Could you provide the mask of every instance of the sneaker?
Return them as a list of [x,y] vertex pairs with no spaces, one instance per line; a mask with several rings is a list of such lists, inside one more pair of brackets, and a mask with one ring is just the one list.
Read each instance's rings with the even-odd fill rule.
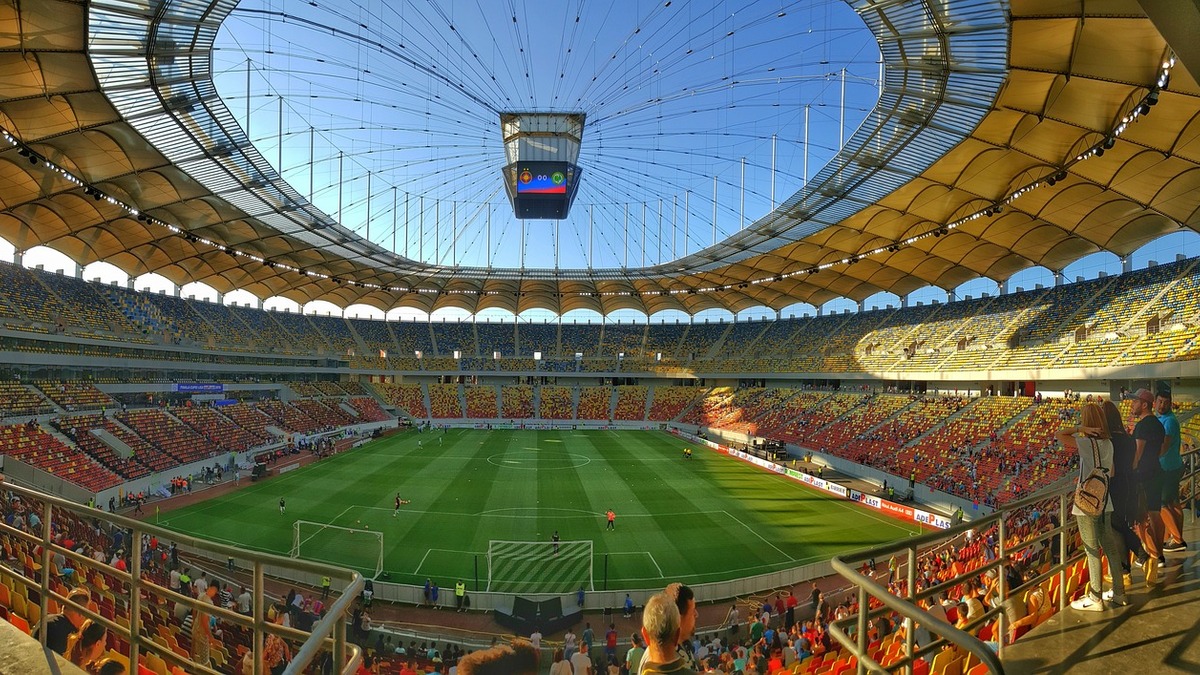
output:
[[1187,550],[1187,543],[1183,541],[1170,541],[1165,544],[1163,548],[1164,552],[1181,552]]
[[1103,592],[1102,597],[1103,601],[1109,604],[1110,606],[1119,607],[1127,606],[1129,603],[1127,599],[1123,596],[1117,599],[1111,589]]
[[1071,603],[1071,608],[1081,611],[1088,611],[1099,612],[1104,610],[1104,604],[1103,599],[1091,596],[1089,593]]

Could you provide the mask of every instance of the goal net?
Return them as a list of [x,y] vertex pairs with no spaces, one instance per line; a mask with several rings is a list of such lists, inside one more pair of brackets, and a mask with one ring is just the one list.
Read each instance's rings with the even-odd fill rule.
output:
[[291,557],[323,562],[355,569],[369,578],[377,579],[383,569],[384,545],[382,532],[361,528],[351,528],[310,521],[299,520],[294,523]]
[[518,593],[571,593],[582,587],[594,591],[593,572],[593,542],[589,540],[562,541],[557,543],[545,542],[489,540],[487,556],[487,590],[491,592]]

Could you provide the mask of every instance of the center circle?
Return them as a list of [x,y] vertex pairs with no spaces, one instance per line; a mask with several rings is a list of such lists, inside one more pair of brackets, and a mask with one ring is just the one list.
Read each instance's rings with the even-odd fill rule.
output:
[[492,455],[486,458],[489,463],[502,468],[525,470],[547,470],[576,469],[590,464],[592,460],[586,456],[570,453],[557,453],[550,451],[541,451],[533,449]]

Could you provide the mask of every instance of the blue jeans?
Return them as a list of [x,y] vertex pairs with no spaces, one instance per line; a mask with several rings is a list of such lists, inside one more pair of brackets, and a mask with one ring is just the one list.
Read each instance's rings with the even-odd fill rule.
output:
[[1107,558],[1112,579],[1114,600],[1124,600],[1125,593],[1120,556],[1124,550],[1110,524],[1111,512],[1106,512],[1099,516],[1075,515],[1086,556],[1089,575],[1089,593],[1095,598],[1100,598],[1102,594],[1103,569],[1100,557],[1102,553]]

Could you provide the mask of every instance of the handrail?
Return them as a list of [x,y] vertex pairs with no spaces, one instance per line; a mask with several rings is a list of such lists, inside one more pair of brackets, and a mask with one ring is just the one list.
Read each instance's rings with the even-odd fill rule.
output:
[[[1071,486],[1026,497],[979,519],[944,530],[888,544],[848,556],[837,556],[831,561],[835,570],[859,589],[859,613],[854,617],[831,622],[830,633],[858,659],[858,673],[889,672],[900,667],[911,674],[913,661],[946,643],[952,643],[966,650],[986,665],[991,673],[1004,673],[999,654],[973,635],[936,618],[915,604],[917,600],[926,598],[995,569],[1001,604],[1009,597],[1003,568],[1014,551],[1009,549],[1005,530],[1008,517],[1020,510],[1057,499],[1060,526],[1033,535],[1015,546],[1015,550],[1027,549],[1037,542],[1058,536],[1060,544],[1060,563],[1030,582],[1037,583],[1055,574],[1064,575],[1069,563],[1066,554],[1067,535],[1071,533],[1067,496],[1075,489]],[[916,591],[916,573],[920,549],[973,530],[988,530],[994,523],[997,527],[997,555],[994,560],[929,588]],[[870,610],[869,601],[872,597],[904,618],[905,632],[905,648],[902,659],[886,667],[874,660],[868,652],[868,619],[874,614],[882,613],[884,609]],[[907,597],[898,597],[871,578],[857,572],[856,563],[901,552],[907,553]],[[986,612],[965,628],[974,629],[996,616],[1002,646],[1005,618],[1001,605]],[[918,623],[940,638],[915,650],[914,627]],[[856,635],[852,638],[845,629],[852,620],[857,622]]]
[[[36,536],[0,522],[0,535],[41,547],[40,568],[31,578],[14,569],[10,577],[25,588],[35,590],[40,597],[39,635],[44,644],[51,597],[63,607],[69,607],[121,636],[128,642],[130,664],[137,663],[139,653],[145,646],[167,661],[185,667],[189,672],[218,673],[206,664],[199,664],[169,649],[161,648],[143,631],[141,609],[143,591],[252,630],[253,673],[261,675],[264,638],[269,634],[295,641],[303,641],[284,672],[290,674],[302,673],[325,647],[330,647],[343,675],[354,673],[361,661],[361,649],[346,641],[345,616],[364,587],[364,581],[357,572],[320,563],[251,551],[174,532],[152,524],[80,505],[65,499],[8,482],[0,474],[0,488],[27,500],[31,513],[39,512],[41,531]],[[152,535],[164,541],[174,540],[199,549],[250,561],[253,569],[252,594],[253,617],[247,617],[218,606],[203,603],[159,585],[141,576],[142,535]],[[263,570],[266,565],[287,567],[314,574],[348,580],[340,595],[330,606],[326,616],[315,624],[310,634],[275,624],[265,619],[265,581]],[[52,553],[59,553],[76,564],[76,575],[96,569],[129,587],[128,607],[129,624],[124,626],[68,599],[51,587]],[[84,520],[100,519],[129,532],[130,570],[125,572],[62,547],[54,542],[54,510],[56,506]]]

